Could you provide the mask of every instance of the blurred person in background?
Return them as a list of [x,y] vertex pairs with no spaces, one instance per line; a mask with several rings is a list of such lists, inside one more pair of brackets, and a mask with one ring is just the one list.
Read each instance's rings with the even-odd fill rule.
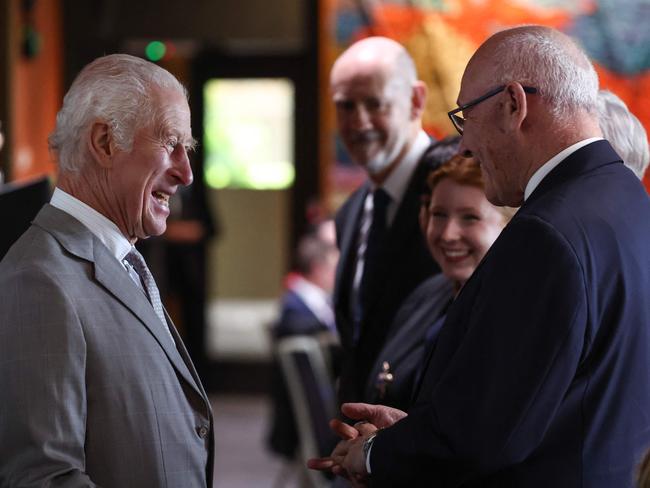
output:
[[600,90],[598,96],[598,102],[599,122],[604,138],[610,142],[625,164],[635,173],[638,178],[642,179],[650,161],[650,152],[646,130],[636,116],[630,112],[625,103],[615,94],[607,90]]
[[334,295],[334,308],[343,350],[339,395],[341,401],[362,400],[370,371],[385,340],[390,325],[401,303],[419,283],[440,270],[428,251],[418,223],[419,200],[423,183],[430,168],[427,164],[428,154],[435,144],[422,129],[421,119],[425,105],[426,85],[418,80],[414,62],[403,46],[388,38],[372,37],[354,43],[336,61],[330,74],[330,89],[335,106],[338,132],[352,160],[366,171],[368,179],[343,205],[335,217],[337,240],[341,255],[338,267]]
[[[295,270],[287,280],[287,289],[281,299],[280,317],[272,330],[273,342],[277,343],[284,338],[298,336],[313,336],[321,340],[327,351],[332,357],[336,371],[339,352],[338,339],[331,302],[331,296],[339,253],[330,235],[332,220],[326,220],[318,225],[313,232],[302,237],[297,245]],[[296,417],[290,398],[286,382],[276,357],[272,375],[271,394],[273,406],[270,430],[267,440],[270,449],[288,460],[296,459],[299,438],[296,426]],[[333,384],[335,371],[331,371]]]

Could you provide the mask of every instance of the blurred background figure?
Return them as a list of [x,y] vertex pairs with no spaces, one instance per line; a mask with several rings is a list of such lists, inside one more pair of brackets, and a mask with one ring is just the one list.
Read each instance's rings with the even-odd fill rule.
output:
[[429,174],[427,181],[429,190],[427,198],[423,198],[423,213],[427,217],[422,223],[429,251],[441,268],[442,272],[431,277],[418,286],[399,309],[391,326],[385,346],[379,354],[366,388],[366,402],[377,403],[405,410],[409,408],[424,357],[433,346],[446,315],[446,310],[460,289],[472,274],[485,254],[512,216],[515,210],[509,207],[496,207],[486,200],[484,189],[484,182],[480,167],[475,159],[457,155]]
[[274,330],[275,337],[279,338],[290,335],[303,334],[313,334],[319,332],[326,332],[336,335],[336,331],[331,302],[331,295],[334,284],[334,277],[339,254],[329,234],[330,230],[320,230],[331,227],[332,220],[319,226],[315,232],[300,239],[297,249],[295,274],[288,279],[287,290],[282,298],[281,316]]
[[[193,185],[182,188],[170,200],[170,213],[166,231],[163,235],[139,241],[137,247],[150,265],[151,272],[159,285],[160,294],[185,343],[197,370],[204,382],[210,379],[205,370],[208,362],[205,343],[206,329],[206,301],[208,281],[208,271],[215,268],[217,263],[208,263],[208,245],[219,237],[220,227],[208,204],[205,193],[205,187],[200,181]],[[210,274],[214,280],[214,271]]]
[[615,94],[607,90],[600,90],[598,96],[599,123],[605,139],[609,141],[628,167],[636,174],[639,179],[643,179],[644,173],[650,161],[650,152],[646,130],[636,116],[630,111],[625,103]]
[[336,214],[336,229],[341,258],[338,269],[334,301],[337,325],[344,351],[339,390],[339,401],[360,401],[371,369],[384,342],[391,322],[402,300],[421,282],[439,269],[428,252],[418,226],[419,199],[423,180],[428,170],[427,158],[433,142],[421,127],[427,88],[418,78],[413,60],[403,46],[393,40],[382,37],[372,37],[355,43],[338,58],[331,71],[330,87],[335,108],[339,134],[352,160],[367,172],[367,181],[351,195]]
[[[5,183],[5,175],[0,165],[0,222],[2,222],[2,232],[0,232],[0,261],[12,245],[27,229],[40,209],[49,199],[51,192],[49,179],[43,176],[18,183]],[[2,120],[0,120],[0,152],[2,151],[5,141],[5,136],[2,125]]]
[[[271,423],[267,439],[268,446],[273,453],[277,454],[290,463],[297,461],[294,465],[297,473],[305,473],[304,463],[299,454],[300,444],[305,435],[312,435],[300,431],[300,426],[297,421],[296,408],[309,409],[309,402],[296,404],[292,399],[292,383],[279,363],[278,348],[285,338],[312,336],[318,340],[325,364],[329,366],[327,373],[329,385],[325,385],[327,390],[331,392],[329,399],[334,409],[334,378],[337,365],[339,348],[338,339],[331,302],[331,295],[334,283],[335,272],[339,254],[332,233],[333,221],[327,220],[320,224],[311,232],[300,239],[297,246],[295,270],[287,279],[287,288],[281,299],[280,319],[273,325],[272,334],[275,352],[274,368],[271,388],[272,408]],[[319,431],[326,434],[325,444],[329,450],[336,443],[327,426],[327,418],[323,418]],[[312,383],[311,387],[318,389],[318,385]]]

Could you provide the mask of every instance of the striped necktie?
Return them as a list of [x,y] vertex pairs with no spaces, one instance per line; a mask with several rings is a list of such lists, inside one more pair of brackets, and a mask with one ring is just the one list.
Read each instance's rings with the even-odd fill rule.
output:
[[[138,284],[143,288],[156,314],[160,320],[173,343],[175,342],[167,324],[159,292],[154,279],[142,256],[134,247],[125,258],[126,262],[131,265],[133,270],[137,273]],[[135,282],[136,277],[129,273]]]

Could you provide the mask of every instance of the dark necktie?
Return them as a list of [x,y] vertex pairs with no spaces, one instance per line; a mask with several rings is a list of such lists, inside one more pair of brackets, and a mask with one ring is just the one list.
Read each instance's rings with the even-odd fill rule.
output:
[[135,248],[127,255],[125,259],[133,268],[139,279],[141,287],[143,288],[154,310],[164,327],[172,342],[174,342],[173,337],[168,327],[158,289],[154,279],[143,257]]
[[384,247],[387,233],[387,209],[392,199],[385,190],[378,188],[373,192],[373,203],[372,222],[367,236],[364,257],[363,272],[360,285],[359,294],[361,310],[361,317],[365,316],[377,278],[378,269],[382,266],[380,261],[382,248]]

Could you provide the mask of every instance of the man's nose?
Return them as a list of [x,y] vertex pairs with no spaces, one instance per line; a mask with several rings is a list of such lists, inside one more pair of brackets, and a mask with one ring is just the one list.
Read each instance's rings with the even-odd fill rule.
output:
[[193,174],[189,159],[186,148],[180,145],[176,149],[178,154],[174,161],[174,164],[172,168],[174,175],[182,185],[189,186],[193,181]]
[[363,104],[359,103],[355,107],[352,114],[352,121],[355,128],[359,129],[363,129],[367,128],[371,126],[371,117],[369,112],[367,108]]

